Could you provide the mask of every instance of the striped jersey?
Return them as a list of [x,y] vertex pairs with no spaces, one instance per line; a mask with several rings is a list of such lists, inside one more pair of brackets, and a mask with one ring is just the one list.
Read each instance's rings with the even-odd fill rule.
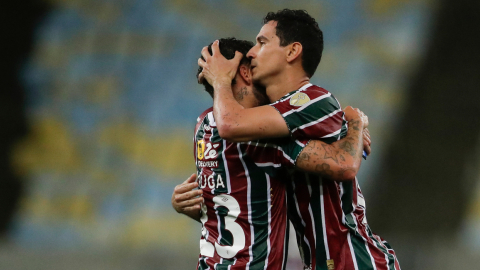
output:
[[268,141],[263,141],[244,143],[235,143],[226,141],[220,138],[213,115],[212,107],[200,115],[195,129],[194,142],[194,153],[197,170],[197,179],[199,186],[203,191],[204,202],[201,211],[202,235],[200,241],[200,253],[197,269],[265,270],[273,270],[284,269],[286,258],[288,235],[286,200],[286,181],[282,181],[281,177],[285,178],[286,173],[281,173],[282,168],[294,166],[297,156],[305,146],[300,142],[280,144],[273,144]]
[[[347,269],[364,270],[369,269],[384,270],[400,270],[394,251],[389,247],[388,243],[372,232],[367,223],[365,212],[365,201],[356,178],[351,181],[339,182],[324,179],[316,175],[296,171],[291,174],[292,181],[288,181],[287,195],[289,219],[295,227],[298,245],[305,269],[340,270]],[[270,105],[278,110],[286,122],[292,137],[298,140],[317,139],[330,143],[339,140],[346,135],[348,127],[339,103],[331,93],[320,87],[311,84],[307,84],[301,88],[286,95]]]

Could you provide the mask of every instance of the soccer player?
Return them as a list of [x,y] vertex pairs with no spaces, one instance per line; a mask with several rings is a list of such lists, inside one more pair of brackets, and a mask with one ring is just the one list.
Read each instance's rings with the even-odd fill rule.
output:
[[[283,269],[285,264],[287,225],[285,184],[287,180],[281,168],[294,166],[299,153],[313,156],[296,164],[297,168],[312,172],[316,170],[316,165],[330,163],[333,170],[343,170],[355,174],[362,158],[353,156],[338,164],[323,159],[326,149],[335,152],[337,156],[347,154],[336,144],[329,145],[320,141],[279,140],[268,140],[245,143],[234,143],[223,140],[218,133],[211,107],[200,115],[195,130],[195,153],[198,181],[194,184],[195,175],[191,176],[187,181],[175,189],[172,199],[172,204],[176,210],[202,222],[203,226],[198,269],[267,269]],[[250,61],[245,57],[241,63],[233,83],[233,93],[237,101],[247,108],[260,105],[267,101],[253,85],[251,79]],[[369,121],[360,111],[348,108],[349,115],[345,117],[359,128],[350,131],[347,137],[358,151],[363,150],[362,129]],[[232,39],[222,39],[220,52],[228,58],[233,58],[235,51],[247,53],[254,43]],[[344,180],[351,176],[338,174],[334,178],[338,180]],[[201,215],[196,207],[202,200]],[[207,91],[213,92],[212,86],[206,85]],[[190,191],[197,184],[201,190]],[[194,198],[201,194],[203,198]]]
[[[236,71],[238,62],[242,55],[238,52],[234,59],[228,61],[218,53],[218,44],[214,43],[211,55],[205,47],[202,51],[203,59],[198,59],[199,66],[204,69],[199,78],[205,78],[214,88],[214,105],[213,109],[219,134],[222,138],[232,141],[243,141],[267,138],[289,136],[295,139],[317,138],[330,143],[336,141],[345,136],[347,128],[340,105],[330,92],[309,82],[320,61],[323,48],[323,35],[316,22],[306,11],[285,9],[275,13],[271,12],[264,18],[264,24],[256,38],[257,44],[246,54],[251,60],[253,81],[265,87],[268,96],[272,104],[253,108],[247,108],[240,105],[234,98],[231,91],[231,80]],[[351,181],[343,182],[332,181],[324,177],[295,172],[289,195],[289,217],[296,230],[299,249],[306,269],[400,269],[395,253],[386,242],[372,232],[365,217],[365,201],[356,178],[352,176]],[[360,151],[353,148],[348,140],[340,145],[348,154],[335,157],[326,151],[325,158],[330,158],[336,163],[349,156],[358,156]],[[328,174],[329,167],[318,164],[318,169]],[[297,162],[313,157],[306,153],[300,156]]]

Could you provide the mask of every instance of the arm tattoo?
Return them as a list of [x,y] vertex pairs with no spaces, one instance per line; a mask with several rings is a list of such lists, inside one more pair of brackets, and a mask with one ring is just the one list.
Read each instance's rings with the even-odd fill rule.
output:
[[355,156],[356,154],[356,150],[351,141],[345,140],[339,144],[339,148],[342,149],[348,153],[352,156]]
[[301,153],[299,157],[298,156],[298,161],[296,162],[301,161],[299,162],[304,161],[309,161],[310,159],[310,154],[308,153]]
[[325,152],[324,159],[330,159],[334,160],[338,165],[338,160],[336,156],[330,148],[330,146],[325,144],[322,144],[323,149],[324,147]]
[[358,120],[353,120],[349,122],[351,124],[351,128],[353,128],[353,129],[358,131],[360,130],[359,125],[360,125],[360,121]]
[[334,173],[331,169],[330,171],[330,165],[326,164],[328,163],[324,163],[322,164],[317,164],[315,170],[316,168],[316,171],[327,176],[331,176],[330,177],[334,175]]

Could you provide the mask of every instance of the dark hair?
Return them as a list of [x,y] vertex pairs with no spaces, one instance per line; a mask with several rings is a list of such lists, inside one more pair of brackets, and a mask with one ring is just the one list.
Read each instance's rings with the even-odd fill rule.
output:
[[[219,46],[221,54],[227,59],[233,59],[237,50],[244,55],[240,63],[241,64],[249,64],[251,60],[246,57],[249,50],[254,46],[253,42],[248,41],[244,40],[238,40],[235,38],[231,37],[229,38],[225,38],[219,39]],[[214,89],[205,79],[202,84],[204,85],[206,91],[213,97],[213,93]],[[196,76],[198,80],[199,74],[203,71],[202,67],[199,67]],[[208,44],[208,50],[211,55],[212,53],[212,49],[211,47],[213,43]],[[231,84],[235,84],[235,80],[233,80]],[[203,56],[200,57],[204,60]]]
[[264,18],[263,23],[266,24],[270,21],[274,21],[277,22],[276,29],[276,34],[280,40],[280,46],[284,47],[294,42],[299,42],[302,46],[303,50],[302,57],[302,66],[308,77],[312,77],[316,70],[321,59],[323,48],[323,34],[314,18],[313,18],[304,10],[297,10],[283,9],[275,13],[270,11]]

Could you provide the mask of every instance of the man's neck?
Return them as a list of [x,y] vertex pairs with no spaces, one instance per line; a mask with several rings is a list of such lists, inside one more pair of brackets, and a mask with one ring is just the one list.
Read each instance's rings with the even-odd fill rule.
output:
[[250,86],[246,85],[244,81],[239,79],[237,79],[237,83],[234,87],[233,85],[232,88],[233,95],[235,99],[239,104],[245,108],[252,108],[256,106],[258,102],[253,92],[252,86]]
[[277,76],[270,81],[271,82],[266,84],[266,93],[270,101],[270,102],[274,102],[278,100],[285,95],[302,87],[310,82],[308,77],[302,74],[290,74],[286,74]]

